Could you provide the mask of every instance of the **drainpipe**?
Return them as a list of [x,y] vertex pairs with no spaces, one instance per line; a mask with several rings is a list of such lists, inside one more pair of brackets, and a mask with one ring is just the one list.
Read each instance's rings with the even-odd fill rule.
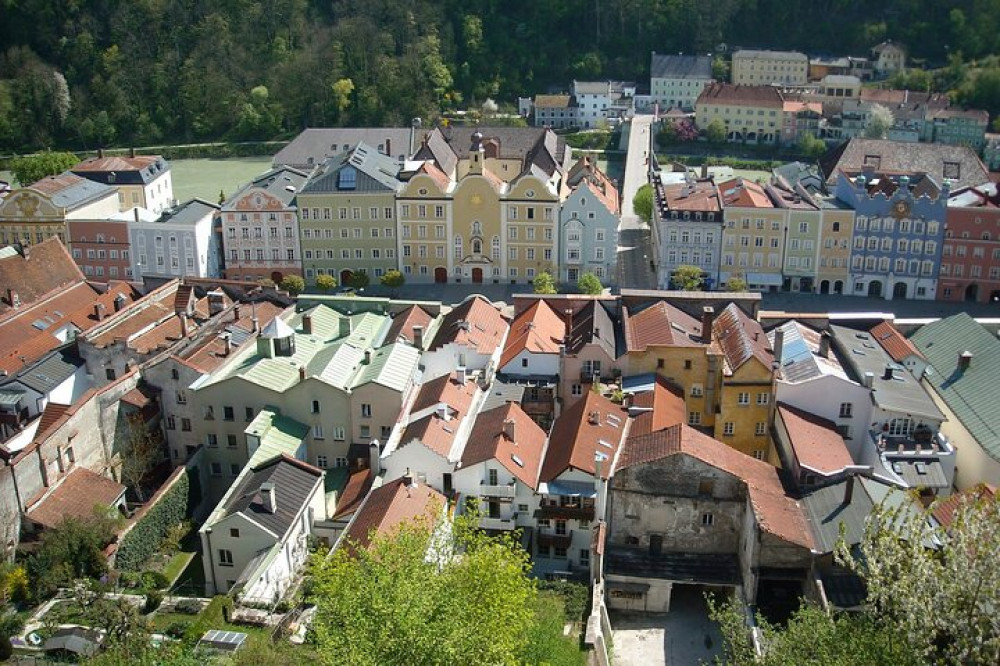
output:
[[206,555],[209,557],[211,572],[213,597],[218,593],[213,551],[211,544],[211,538],[212,528],[208,526],[205,530],[206,537],[208,545],[208,551]]

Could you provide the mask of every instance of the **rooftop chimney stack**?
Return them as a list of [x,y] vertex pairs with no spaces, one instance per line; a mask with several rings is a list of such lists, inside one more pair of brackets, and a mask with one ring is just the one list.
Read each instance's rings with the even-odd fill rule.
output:
[[702,341],[710,344],[712,336],[712,326],[714,319],[714,308],[710,306],[705,306],[703,309],[701,321],[702,327]]
[[20,299],[18,294],[13,288],[9,288],[6,290],[7,300],[8,304],[12,307],[16,308],[20,306]]
[[423,349],[424,335],[424,327],[420,325],[414,325],[412,328],[413,340],[413,344],[416,348]]
[[371,350],[369,349],[364,350],[363,364],[366,365],[370,364],[371,360]]
[[369,450],[369,468],[373,476],[377,476],[381,473],[380,450],[380,445],[378,441],[374,439],[370,441]]
[[827,331],[823,331],[820,338],[819,355],[824,358],[829,358],[831,339],[831,334]]
[[342,316],[339,320],[339,337],[346,337],[350,335],[352,331],[352,322],[349,316]]
[[863,378],[863,385],[869,389],[873,387],[874,377],[874,373],[869,371],[864,373]]
[[238,303],[236,303],[233,308],[233,321],[237,323],[240,319],[241,311],[241,305]]
[[958,361],[958,368],[961,372],[969,369],[973,355],[971,352],[966,350],[960,353]]
[[566,333],[565,339],[568,341],[572,333],[573,323],[573,309],[568,308],[564,310],[565,317]]
[[188,317],[186,313],[179,313],[180,327],[180,334],[182,339],[186,339],[189,335],[190,330],[189,329]]
[[780,327],[775,330],[773,348],[773,355],[775,360],[780,366],[782,357],[784,332],[783,328]]
[[457,383],[461,386],[465,385],[467,381],[467,367],[463,365],[456,368],[456,379]]
[[300,365],[298,369],[299,381],[301,382],[305,381],[307,374],[306,368],[304,365]]
[[266,482],[261,485],[259,491],[261,499],[261,503],[265,511],[272,514],[276,513],[276,491],[274,483]]
[[887,363],[884,368],[884,372],[882,378],[884,380],[892,380],[894,376],[893,366],[889,363]]
[[515,421],[512,419],[506,419],[503,424],[503,435],[508,439],[515,442]]
[[852,473],[847,479],[845,485],[845,490],[843,500],[843,505],[847,506],[851,504],[853,498],[854,486],[856,477]]
[[313,323],[311,314],[305,312],[302,317],[302,329],[304,334],[309,335],[313,334]]
[[103,320],[105,316],[105,306],[101,303],[96,303],[94,306],[94,314],[95,318],[99,321]]
[[210,316],[215,316],[223,311],[225,302],[225,293],[220,289],[214,289],[216,290],[209,291],[207,295],[208,299],[209,311]]
[[231,336],[229,333],[225,333],[221,336],[224,344],[224,356],[228,357],[232,351],[232,343]]
[[413,476],[411,473],[410,468],[407,467],[405,472],[401,479],[404,486],[408,487],[413,485]]

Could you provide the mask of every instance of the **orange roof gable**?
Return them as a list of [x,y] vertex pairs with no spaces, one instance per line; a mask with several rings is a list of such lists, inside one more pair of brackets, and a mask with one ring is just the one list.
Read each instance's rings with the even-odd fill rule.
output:
[[596,475],[596,457],[600,454],[606,462],[602,466],[602,478],[609,478],[613,461],[624,435],[627,416],[621,407],[595,391],[588,391],[587,396],[562,413],[553,426],[539,481],[552,481],[568,469],[575,469],[591,475]]
[[511,327],[499,364],[501,369],[523,351],[536,354],[557,354],[566,337],[566,322],[546,301],[539,299],[516,317]]

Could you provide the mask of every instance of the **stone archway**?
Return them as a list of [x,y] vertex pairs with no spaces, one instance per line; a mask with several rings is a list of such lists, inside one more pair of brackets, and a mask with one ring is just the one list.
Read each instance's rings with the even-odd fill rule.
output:
[[877,298],[882,296],[882,285],[881,281],[877,280],[873,280],[869,283],[867,293],[869,297],[873,297]]
[[967,302],[978,302],[979,287],[977,283],[970,283],[966,288],[964,294],[964,300]]
[[820,284],[820,294],[830,294],[830,280],[822,280]]
[[896,282],[893,287],[893,299],[907,299],[907,291],[908,291],[906,283],[902,282]]

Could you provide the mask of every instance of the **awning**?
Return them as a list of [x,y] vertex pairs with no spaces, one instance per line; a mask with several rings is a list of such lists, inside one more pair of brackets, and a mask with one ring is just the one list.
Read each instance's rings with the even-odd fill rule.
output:
[[566,481],[554,481],[539,484],[538,493],[545,495],[556,495],[592,498],[596,497],[596,490],[593,483]]
[[782,286],[783,278],[781,274],[775,273],[746,273],[746,281],[748,285]]

